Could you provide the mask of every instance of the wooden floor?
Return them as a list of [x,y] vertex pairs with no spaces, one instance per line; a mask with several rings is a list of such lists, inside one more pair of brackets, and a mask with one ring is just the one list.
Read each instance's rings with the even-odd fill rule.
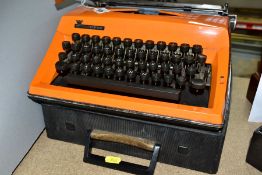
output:
[[[128,174],[122,172],[84,163],[82,162],[83,154],[83,146],[73,144],[55,140],[48,139],[45,132],[43,132],[28,154],[17,168],[13,174],[16,175],[117,175]],[[218,175],[261,175],[262,173],[257,170],[245,162],[246,155],[250,139],[254,130],[260,125],[257,123],[248,123],[247,121],[251,105],[245,98],[247,87],[249,80],[244,78],[233,78],[233,89],[231,111],[229,124],[224,146],[221,159]],[[195,174],[197,175],[206,174],[186,169],[161,163],[158,163],[155,173],[157,175],[190,175]],[[124,156],[125,160],[138,163],[146,164],[148,161],[128,156]],[[100,150],[95,150],[96,154],[111,155],[118,155],[120,154],[111,153]]]

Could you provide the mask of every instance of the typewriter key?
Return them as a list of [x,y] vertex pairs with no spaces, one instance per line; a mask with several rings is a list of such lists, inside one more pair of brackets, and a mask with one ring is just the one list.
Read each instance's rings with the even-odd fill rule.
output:
[[181,62],[182,58],[183,57],[179,54],[172,54],[171,57],[171,62],[175,64],[179,64]]
[[120,67],[119,66],[116,70],[115,75],[116,73],[116,79],[120,81],[123,80],[124,76],[124,69]]
[[150,40],[147,40],[145,44],[147,50],[148,49],[149,50],[154,48],[154,41]]
[[65,52],[68,53],[71,51],[71,43],[68,41],[63,41],[62,43],[62,47]]
[[73,33],[72,35],[72,39],[75,43],[76,42],[80,41],[81,38],[79,33]]
[[155,61],[151,61],[149,64],[149,69],[151,73],[156,72],[158,67],[158,65]]
[[175,52],[177,49],[177,43],[173,42],[170,42],[168,45],[168,50],[171,52]]
[[123,48],[117,47],[115,50],[115,55],[118,56],[122,56],[120,57],[124,56],[124,52]]
[[92,39],[93,44],[98,44],[100,41],[100,36],[96,35],[94,35],[93,34]]
[[72,67],[70,69],[70,73],[74,74],[78,74],[80,69],[80,65],[79,62],[74,62],[76,63],[72,63],[70,67]]
[[162,41],[158,41],[160,42],[157,42],[157,48],[160,52],[161,51],[165,50],[166,46],[166,42]]
[[134,82],[136,77],[136,72],[132,69],[131,68],[127,70],[127,80],[130,82]]
[[56,62],[55,66],[56,70],[57,73],[61,75],[62,75],[66,74],[69,70],[69,65],[65,62],[61,61],[57,61],[59,62]]
[[149,79],[149,73],[145,71],[142,71],[140,74],[140,82],[143,84],[147,84]]
[[131,49],[128,49],[126,52],[126,57],[129,58],[134,58],[135,54],[135,50]]
[[102,39],[103,44],[106,45],[110,44],[111,40],[112,39],[108,36],[104,36]]
[[100,64],[96,64],[98,65],[94,65],[93,70],[94,68],[93,72],[94,70],[94,75],[97,77],[101,77],[103,73],[103,70]]
[[202,46],[200,45],[195,44],[194,46],[193,44],[192,51],[194,54],[198,54],[202,53]]
[[206,62],[207,56],[202,54],[198,54],[197,60],[199,64],[200,63],[202,65]]
[[110,66],[106,66],[104,69],[104,73],[106,78],[111,79],[113,77],[114,73],[114,69]]
[[67,54],[64,52],[59,52],[58,57],[59,57],[59,61],[63,61],[67,58]]
[[167,75],[164,75],[164,80],[165,86],[169,87],[171,84],[173,80],[173,76],[169,74],[165,74]]
[[125,48],[133,46],[132,45],[132,39],[128,38],[126,38],[123,40],[124,46]]
[[112,65],[112,60],[111,56],[106,56],[103,61],[104,65],[109,66],[107,65]]
[[184,55],[188,52],[190,48],[189,44],[185,43],[183,43],[182,45],[181,43],[180,50],[183,54]]
[[91,75],[92,71],[92,68],[90,63],[84,63],[86,64],[82,64],[80,67],[81,75],[86,75],[84,76]]
[[126,64],[127,68],[134,68],[134,60],[132,58],[128,58],[128,61],[127,59]]
[[161,65],[161,72],[162,74],[166,74],[169,73],[170,68],[170,64],[167,62],[163,62]]
[[136,49],[140,49],[143,45],[143,40],[139,39],[136,39],[134,42],[135,47]]
[[84,34],[80,37],[82,38],[82,43],[88,43],[90,40],[90,36],[88,34]]
[[73,43],[71,47],[71,49],[75,52],[76,52],[80,51],[81,47],[82,46],[78,43]]
[[161,75],[159,73],[156,73],[152,74],[152,84],[155,86],[159,86],[160,85]]
[[121,43],[121,38],[119,37],[114,37],[112,41],[114,46],[119,46]]

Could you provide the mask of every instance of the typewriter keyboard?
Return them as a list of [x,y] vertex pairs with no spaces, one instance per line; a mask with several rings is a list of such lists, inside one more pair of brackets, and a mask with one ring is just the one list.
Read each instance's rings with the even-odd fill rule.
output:
[[151,99],[167,101],[172,101],[178,103],[207,107],[209,98],[211,75],[211,65],[206,63],[207,56],[203,54],[203,50],[202,46],[196,44],[191,46],[185,43],[179,45],[175,42],[166,43],[165,41],[159,41],[135,39],[114,37],[105,36],[101,37],[97,35],[90,36],[86,34],[81,35],[73,32],[72,37],[73,42],[65,41],[62,42],[63,51],[58,54],[59,59],[55,65],[56,70],[59,75],[53,82],[54,85],[69,86],[75,88],[79,88],[110,93],[140,97]]

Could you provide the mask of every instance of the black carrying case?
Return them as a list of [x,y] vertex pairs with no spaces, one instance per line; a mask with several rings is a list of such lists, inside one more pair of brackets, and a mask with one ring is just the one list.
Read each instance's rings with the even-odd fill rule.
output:
[[[68,101],[32,95],[29,94],[29,98],[41,104],[43,111],[47,134],[49,138],[55,139],[78,144],[85,145],[85,141],[88,136],[86,132],[96,129],[147,139],[155,142],[161,146],[157,161],[212,174],[217,172],[226,132],[229,115],[230,102],[231,96],[231,73],[229,73],[229,77],[227,94],[224,112],[224,123],[221,129],[206,126],[202,126],[186,123],[165,121],[165,119],[159,117],[159,121],[142,113],[135,114],[130,111],[120,111],[115,109]],[[95,141],[92,146],[101,149],[139,157],[147,159],[151,159],[151,154],[141,149],[134,147],[112,142]]]

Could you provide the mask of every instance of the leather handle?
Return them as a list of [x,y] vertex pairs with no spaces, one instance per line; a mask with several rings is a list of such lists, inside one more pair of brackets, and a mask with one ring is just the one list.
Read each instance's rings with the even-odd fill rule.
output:
[[145,139],[135,137],[122,134],[119,134],[111,132],[104,131],[98,130],[93,130],[91,133],[91,138],[94,139],[104,141],[108,141],[113,142],[120,143],[136,147],[149,151],[153,151],[154,149],[155,143],[152,141]]

